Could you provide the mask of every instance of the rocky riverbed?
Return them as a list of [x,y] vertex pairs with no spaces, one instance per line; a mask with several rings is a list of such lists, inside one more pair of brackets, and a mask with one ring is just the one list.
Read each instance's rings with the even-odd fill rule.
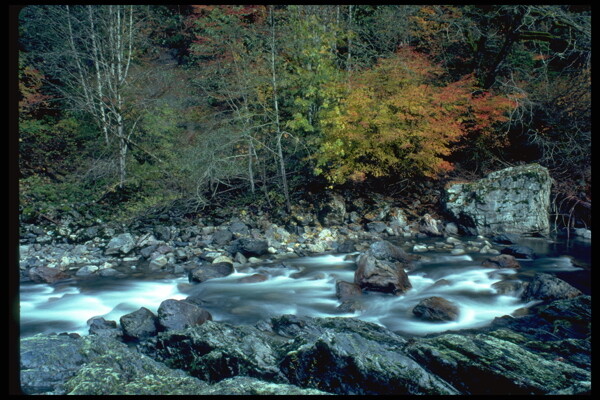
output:
[[[246,209],[225,208],[209,217],[185,221],[139,220],[126,226],[98,222],[83,226],[71,221],[46,226],[22,225],[20,235],[20,279],[22,284],[58,285],[62,282],[92,282],[106,280],[184,278],[192,288],[234,276],[241,285],[273,280],[274,265],[285,266],[285,260],[330,253],[349,254],[346,262],[355,265],[351,276],[335,281],[335,302],[342,317],[320,317],[284,314],[265,316],[252,323],[238,324],[214,318],[201,295],[191,295],[183,299],[164,298],[156,312],[141,306],[136,311],[124,313],[116,321],[94,318],[88,321],[89,334],[72,333],[24,335],[20,342],[20,377],[22,391],[29,394],[588,394],[591,390],[591,297],[552,273],[529,271],[525,281],[514,279],[515,271],[536,258],[536,249],[522,244],[523,237],[513,233],[461,236],[474,233],[475,223],[463,227],[460,219],[446,221],[432,213],[419,213],[388,201],[348,200],[336,194],[327,194],[322,201],[298,204],[290,216],[250,212]],[[373,301],[379,295],[402,298],[423,287],[422,275],[413,275],[415,264],[427,266],[432,253],[481,260],[477,274],[496,281],[483,292],[506,296],[527,306],[505,315],[499,315],[483,327],[456,331],[434,330],[428,335],[409,335],[351,316],[364,312],[365,301]],[[432,295],[419,297],[420,301],[405,311],[423,324],[443,324],[461,318],[461,307],[435,291],[457,283],[451,278],[428,282]],[[561,258],[568,270],[582,269],[571,260]],[[582,228],[574,233],[589,241],[592,232]],[[549,237],[539,241],[550,244]]]

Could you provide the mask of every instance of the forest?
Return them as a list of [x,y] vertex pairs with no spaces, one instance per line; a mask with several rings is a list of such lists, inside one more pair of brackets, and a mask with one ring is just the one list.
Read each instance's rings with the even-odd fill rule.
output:
[[473,179],[507,166],[535,162],[547,168],[553,178],[552,211],[557,222],[588,227],[591,201],[591,6],[577,5],[35,5],[20,9],[18,24],[18,146],[19,218],[25,223],[54,221],[68,212],[82,219],[125,219],[154,210],[167,209],[188,217],[218,203],[291,212],[294,204],[306,195],[327,189],[373,191],[400,197],[459,179]]

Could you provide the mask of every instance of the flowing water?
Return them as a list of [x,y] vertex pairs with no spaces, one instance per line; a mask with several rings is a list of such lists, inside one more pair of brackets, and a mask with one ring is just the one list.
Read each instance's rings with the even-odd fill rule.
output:
[[[515,295],[500,294],[492,285],[502,279],[527,281],[536,272],[552,273],[574,285],[586,294],[590,293],[591,241],[551,241],[544,239],[524,239],[520,244],[532,247],[539,257],[532,261],[518,260],[523,268],[516,270],[484,268],[480,263],[490,255],[471,254],[451,255],[447,252],[429,252],[407,272],[413,288],[401,296],[369,292],[359,298],[364,310],[353,313],[341,313],[336,309],[340,303],[335,294],[335,284],[337,280],[352,282],[356,266],[353,255],[341,254],[299,258],[245,267],[226,277],[207,281],[200,284],[189,284],[186,277],[106,278],[70,280],[51,285],[23,283],[20,289],[20,328],[22,337],[38,333],[73,332],[84,334],[88,332],[87,319],[96,316],[118,321],[120,317],[143,306],[155,312],[164,299],[184,299],[191,295],[202,300],[202,306],[211,312],[215,321],[252,324],[269,316],[291,314],[319,317],[336,316],[358,318],[385,326],[394,331],[410,335],[421,335],[434,332],[486,326],[496,317],[509,314],[528,305]],[[412,315],[412,309],[420,300],[433,296],[440,296],[458,305],[460,309],[459,319],[453,322],[437,323],[420,321]],[[241,284],[240,279],[257,273],[267,276],[267,281]]]

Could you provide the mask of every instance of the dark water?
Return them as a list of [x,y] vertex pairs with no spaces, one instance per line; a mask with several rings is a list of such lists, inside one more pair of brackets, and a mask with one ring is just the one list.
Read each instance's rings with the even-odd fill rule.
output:
[[[88,328],[86,321],[95,315],[118,321],[119,317],[143,306],[156,313],[159,305],[165,299],[183,299],[190,295],[198,296],[213,316],[213,320],[250,324],[273,315],[290,314],[320,317],[335,316],[355,317],[382,325],[398,332],[417,335],[443,331],[484,326],[497,317],[510,314],[517,309],[528,305],[513,295],[500,295],[491,285],[503,279],[528,281],[537,272],[553,273],[589,295],[591,288],[591,241],[577,239],[553,241],[532,238],[522,240],[519,244],[533,247],[538,257],[532,261],[519,260],[523,268],[516,271],[485,268],[480,263],[490,255],[473,254],[453,255],[447,252],[427,252],[408,274],[413,288],[402,296],[373,293],[367,293],[360,299],[365,308],[362,312],[343,314],[336,310],[339,302],[335,295],[335,281],[342,280],[352,282],[356,265],[352,257],[342,254],[299,258],[242,268],[230,276],[194,285],[188,284],[187,277],[142,279],[138,278],[105,278],[66,281],[52,285],[38,284],[22,284],[20,292],[20,325],[22,338],[38,333],[69,332],[87,334]],[[420,321],[412,316],[412,309],[420,300],[432,296],[441,296],[460,306],[460,317],[456,322],[434,323]],[[255,283],[239,283],[239,279],[257,273],[268,276],[267,281]],[[444,285],[433,285],[440,279],[447,281]]]

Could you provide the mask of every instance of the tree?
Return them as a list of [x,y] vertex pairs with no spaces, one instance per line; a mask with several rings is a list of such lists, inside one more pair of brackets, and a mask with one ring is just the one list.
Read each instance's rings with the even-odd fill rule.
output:
[[507,101],[492,102],[489,94],[473,97],[475,82],[472,76],[467,76],[457,82],[443,83],[443,70],[429,61],[426,57],[409,48],[401,48],[395,57],[381,60],[374,68],[356,75],[345,100],[323,118],[324,135],[321,151],[317,156],[317,174],[324,174],[333,184],[342,184],[348,180],[362,181],[369,177],[398,177],[411,178],[423,176],[434,178],[454,167],[446,160],[452,151],[452,145],[470,132],[475,132],[481,135],[490,131],[493,125],[506,119],[501,113],[511,104]]
[[[127,155],[138,120],[137,110],[128,91],[132,78],[131,73],[133,62],[139,49],[141,13],[133,6],[112,5],[106,6],[70,6],[36,6],[22,14],[22,19],[27,29],[26,36],[30,36],[38,59],[46,72],[57,83],[55,87],[73,109],[85,112],[92,116],[104,138],[106,145],[116,144],[119,174],[119,187],[123,186],[126,180],[126,165]],[[33,24],[44,22],[45,31],[40,33],[41,26]]]

